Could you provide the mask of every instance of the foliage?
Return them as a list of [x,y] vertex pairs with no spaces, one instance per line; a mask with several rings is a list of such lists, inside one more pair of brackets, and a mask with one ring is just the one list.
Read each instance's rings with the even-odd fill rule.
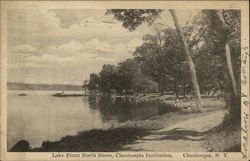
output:
[[122,26],[130,30],[131,31],[135,30],[136,28],[144,22],[146,22],[150,24],[152,24],[157,17],[158,19],[160,12],[161,14],[162,10],[156,9],[111,9],[107,10],[106,14],[111,14],[113,15],[115,19],[122,22]]
[[163,92],[167,90],[173,90],[174,86],[182,85],[184,86],[190,83],[189,75],[188,74],[187,65],[185,62],[185,58],[183,55],[184,50],[182,45],[177,34],[176,30],[170,28],[166,28],[168,29],[163,30],[160,38],[158,33],[155,35],[149,35],[149,34],[144,37],[144,43],[135,50],[134,55],[136,60],[140,61],[142,71],[144,75],[152,77],[158,84],[160,91]]
[[158,84],[149,77],[141,74],[141,75],[136,76],[133,80],[133,87],[135,91],[135,92],[140,93],[138,92],[149,93],[158,92],[159,89]]
[[[155,91],[156,92],[158,88],[156,83],[151,79],[149,78],[145,78],[145,77],[142,73],[137,61],[133,59],[128,59],[126,60],[121,62],[116,66],[107,64],[103,65],[102,69],[98,75],[96,74],[91,74],[89,83],[88,88],[90,91],[94,91],[98,90],[105,93],[111,93],[113,92],[120,93],[124,94],[124,92],[128,94],[133,94],[135,90],[137,92],[142,92],[145,90],[151,91]],[[138,84],[139,82],[144,84]]]
[[118,79],[118,86],[117,90],[121,92],[124,88],[126,92],[127,91],[131,89],[133,89],[133,80],[139,72],[138,70],[138,66],[134,60],[132,59],[128,59],[124,61],[119,63],[117,67],[119,81]]
[[99,87],[99,83],[100,79],[98,75],[93,73],[91,74],[90,75],[90,79],[88,84],[87,87],[90,91],[95,91],[96,92],[97,91]]
[[117,84],[116,82],[117,78],[117,74],[116,67],[113,65],[105,64],[102,69],[99,74],[100,80],[99,84],[100,88],[101,91],[105,92],[109,92],[111,88],[116,88]]
[[88,84],[88,80],[84,80],[83,83],[82,88],[86,89]]
[[218,17],[215,10],[202,10],[194,19],[185,26],[185,35],[187,38],[189,46],[192,51],[195,63],[200,86],[201,86],[201,91],[205,92],[209,92],[211,90],[225,90],[225,82],[223,74],[223,64],[221,59],[221,55],[224,51],[225,41],[229,41],[230,48],[232,57],[232,62],[235,75],[239,87],[240,85],[240,28],[240,14],[239,10],[223,10],[223,15],[227,25],[225,27],[222,31],[219,26],[220,22],[219,23]]
[[[184,49],[176,30],[168,27],[168,28],[161,30],[156,30],[156,34],[148,34],[143,37],[143,44],[137,47],[133,54],[134,58],[123,61],[116,66],[104,65],[100,73],[95,76],[99,78],[99,90],[103,92],[108,92],[112,89],[118,93],[122,93],[124,89],[127,91],[142,92],[146,91],[151,92],[159,91],[163,93],[165,91],[174,91],[178,97],[179,94],[190,94],[192,90],[190,75],[184,54]],[[223,71],[223,65],[221,61],[220,55],[223,50],[223,45],[225,37],[229,41],[231,50],[234,70],[238,85],[240,85],[240,12],[237,10],[223,10],[223,14],[226,21],[225,31],[220,30],[218,26],[218,19],[215,10],[203,10],[183,27],[188,46],[190,48],[196,69],[201,92],[214,95],[214,93],[220,90],[222,94],[225,89],[225,83]],[[149,22],[152,24],[155,18],[159,16],[162,10],[118,10],[108,10],[106,14],[111,14],[118,20],[123,22],[123,27],[133,30],[144,22]],[[90,84],[92,82],[90,78]]]

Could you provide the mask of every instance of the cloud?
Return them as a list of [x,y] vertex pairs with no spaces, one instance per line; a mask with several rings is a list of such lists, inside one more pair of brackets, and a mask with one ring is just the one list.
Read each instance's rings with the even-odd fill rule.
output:
[[[104,16],[104,10],[97,10],[91,11],[92,16],[86,11],[82,9],[80,13],[89,15],[86,17],[77,17],[76,23],[69,24],[67,28],[61,26],[61,21],[54,10],[21,10],[15,9],[8,12],[8,38],[10,44],[15,45],[22,43],[31,44],[37,47],[45,46],[53,44],[54,45],[58,45],[66,43],[69,41],[74,40],[81,42],[86,42],[92,39],[98,39],[103,41],[107,41],[111,43],[115,43],[126,42],[130,40],[135,38],[142,37],[144,33],[148,33],[152,30],[145,24],[139,27],[135,32],[131,32],[124,28],[122,26],[120,22],[112,20],[111,16]],[[110,21],[114,21],[116,23],[105,23]],[[67,16],[68,20],[69,18],[73,19],[74,16],[71,17]],[[63,21],[66,22],[65,18]]]
[[58,46],[53,45],[49,46],[44,50],[46,50],[46,54],[53,55],[57,55],[63,57],[75,56],[84,51],[84,47],[80,42],[72,40],[72,41],[68,42],[70,43],[60,45]]
[[[138,45],[142,43],[142,39],[134,39],[126,43],[114,44],[96,39],[92,39],[87,42],[83,43],[73,40],[61,45],[51,45],[44,48],[36,48],[32,45],[26,44],[15,46],[10,50],[9,59],[8,66],[12,68],[26,68],[30,67],[35,68],[51,68],[59,66],[71,67],[74,66],[84,66],[84,64],[89,65],[91,63],[96,65],[92,67],[96,73],[102,65],[108,63],[115,64],[119,62],[128,58],[132,57],[132,53]],[[19,54],[26,54],[25,58]]]
[[33,53],[37,51],[37,49],[29,44],[21,44],[23,45],[18,45],[12,48],[11,51],[13,53]]
[[[128,31],[127,29],[123,28],[121,22],[113,20],[112,16],[105,16],[105,10],[70,10],[66,9],[56,10],[32,10],[10,9],[8,13],[8,79],[15,81],[34,81],[44,82],[57,83],[61,82],[72,83],[82,82],[83,79],[87,79],[90,73],[97,73],[101,68],[103,64],[115,64],[128,58],[132,57],[132,53],[138,45],[142,44],[142,36],[149,33],[154,34],[154,29],[146,24],[141,25],[133,32]],[[167,13],[157,20],[164,25],[169,25],[172,19]],[[181,22],[188,17],[184,14],[179,16],[177,11],[177,15]]]

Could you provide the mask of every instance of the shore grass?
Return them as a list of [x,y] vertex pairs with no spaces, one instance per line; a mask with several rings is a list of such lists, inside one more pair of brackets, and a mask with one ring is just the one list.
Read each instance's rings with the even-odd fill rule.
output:
[[233,125],[235,126],[229,126],[229,127],[222,130],[215,129],[205,134],[205,141],[206,141],[204,145],[210,152],[240,152],[241,150],[241,145],[240,147],[241,141],[241,130],[240,126],[239,126]]
[[112,152],[117,151],[121,148],[126,144],[129,144],[138,139],[146,135],[147,134],[147,130],[140,128],[132,128],[126,127],[128,128],[113,128],[104,130],[100,129],[95,129],[87,131],[78,132],[77,135],[73,136],[66,136],[64,137],[59,141],[54,142],[46,141],[43,142],[41,147],[32,149],[31,151],[36,152],[84,152]]
[[208,149],[208,151],[212,152],[216,151],[217,152],[240,152],[241,150],[241,125],[239,120],[236,120],[236,121],[229,124],[226,119],[228,118],[226,117],[225,117],[223,122],[219,125],[211,129],[204,133],[205,137],[205,142],[204,146]]

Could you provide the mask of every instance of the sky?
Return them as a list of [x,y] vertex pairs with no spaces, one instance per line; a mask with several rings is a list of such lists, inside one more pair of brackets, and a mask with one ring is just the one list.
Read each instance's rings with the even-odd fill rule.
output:
[[[73,9],[28,10],[14,9],[8,11],[8,28],[7,32],[8,38],[8,74],[7,72],[8,81],[15,82],[43,84],[82,84],[83,80],[89,79],[89,73],[98,73],[104,64],[116,64],[119,62],[131,57],[135,48],[143,43],[142,39],[144,34],[154,34],[155,32],[152,26],[144,24],[138,27],[135,31],[131,32],[121,26],[121,22],[115,21],[111,15],[105,15],[105,10],[98,9],[88,10]],[[176,10],[181,25],[183,25],[199,12],[197,10]],[[155,24],[161,23],[164,26],[174,27],[173,21],[168,11],[164,11]]]

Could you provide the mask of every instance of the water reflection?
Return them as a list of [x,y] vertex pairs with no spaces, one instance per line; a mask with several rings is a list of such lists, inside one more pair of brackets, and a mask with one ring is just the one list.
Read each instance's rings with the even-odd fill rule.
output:
[[[132,98],[127,98],[103,97],[97,96],[93,97],[53,97],[52,95],[56,91],[8,91],[8,99],[7,97],[8,105],[7,127],[8,133],[8,149],[12,147],[16,143],[21,140],[28,140],[31,147],[37,147],[41,145],[44,140],[54,141],[58,140],[62,137],[68,135],[74,135],[79,131],[85,131],[93,129],[105,128],[110,127],[129,120],[139,120],[144,119],[164,113],[173,110],[169,107],[156,102],[155,103],[137,102]],[[25,97],[18,96],[18,93],[26,93],[29,94]]]
[[87,97],[87,101],[89,104],[89,108],[100,113],[101,120],[104,122],[116,121],[120,123],[130,120],[140,120],[144,119],[164,113],[173,111],[177,110],[173,107],[171,107],[161,103],[157,102],[139,102],[134,99],[135,98],[123,97],[107,97],[89,96],[91,97]]

